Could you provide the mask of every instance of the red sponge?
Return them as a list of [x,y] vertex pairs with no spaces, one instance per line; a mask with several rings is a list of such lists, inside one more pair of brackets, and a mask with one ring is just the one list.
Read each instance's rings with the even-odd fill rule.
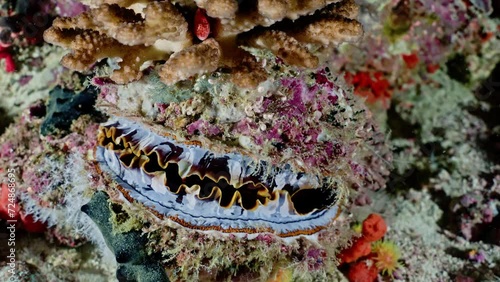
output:
[[363,239],[369,242],[374,242],[381,239],[385,234],[387,230],[387,226],[384,220],[380,215],[376,214],[370,214],[364,221],[362,227],[362,231]]
[[377,279],[378,271],[373,262],[369,260],[362,260],[350,266],[349,271],[347,275],[348,280],[351,282],[372,282],[376,280]]
[[350,263],[355,261],[364,256],[367,256],[371,251],[371,243],[370,243],[366,241],[361,238],[359,238],[354,241],[353,245],[346,249],[342,250],[342,251],[338,256],[341,262],[341,264],[344,263]]

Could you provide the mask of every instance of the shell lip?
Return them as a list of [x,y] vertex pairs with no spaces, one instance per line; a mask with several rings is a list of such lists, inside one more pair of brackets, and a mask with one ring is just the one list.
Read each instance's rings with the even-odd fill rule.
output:
[[[314,186],[316,177],[301,173],[294,173],[288,165],[281,168],[272,167],[264,161],[259,161],[259,169],[251,167],[252,162],[250,158],[237,154],[217,156],[205,149],[197,147],[187,147],[164,136],[159,136],[140,128],[127,128],[131,124],[122,124],[118,121],[111,124],[101,126],[98,135],[98,146],[95,152],[98,164],[113,175],[123,193],[127,192],[131,197],[149,206],[160,207],[158,212],[184,226],[196,229],[197,225],[207,226],[199,221],[221,220],[227,223],[220,228],[224,230],[237,230],[238,226],[248,224],[251,230],[262,229],[257,226],[269,226],[280,225],[278,234],[309,234],[307,230],[315,230],[312,234],[325,227],[332,218],[336,218],[339,209],[336,189],[326,185]],[[197,206],[209,206],[217,211],[211,211],[205,216],[198,211],[193,213]],[[170,200],[158,201],[157,197],[165,199],[175,197],[178,206]],[[304,189],[299,186],[304,177],[308,177]],[[286,225],[298,225],[302,227],[290,230]],[[210,156],[210,162],[202,162]],[[237,159],[229,165],[231,158]],[[268,175],[263,171],[270,172],[274,175]],[[311,221],[311,225],[306,224]]]

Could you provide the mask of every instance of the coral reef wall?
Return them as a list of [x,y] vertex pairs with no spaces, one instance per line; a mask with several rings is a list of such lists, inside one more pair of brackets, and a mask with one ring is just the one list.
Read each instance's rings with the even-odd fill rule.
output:
[[265,0],[246,1],[226,0],[83,0],[18,1],[0,0],[0,281],[498,281],[500,250],[500,220],[499,111],[500,22],[498,1],[482,0],[321,0],[299,1]]

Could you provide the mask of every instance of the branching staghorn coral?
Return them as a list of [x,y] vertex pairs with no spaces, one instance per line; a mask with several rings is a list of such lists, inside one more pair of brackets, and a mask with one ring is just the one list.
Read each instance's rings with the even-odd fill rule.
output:
[[[80,71],[90,70],[94,63],[105,58],[117,57],[121,58],[120,67],[111,74],[111,79],[117,83],[124,84],[141,78],[143,63],[154,61],[165,61],[159,72],[161,78],[164,83],[170,85],[193,76],[212,72],[221,67],[231,70],[233,82],[242,87],[255,87],[266,78],[265,71],[254,56],[240,47],[250,47],[269,50],[288,64],[299,67],[313,68],[318,66],[319,61],[318,56],[327,47],[358,40],[363,33],[361,24],[353,19],[357,14],[357,7],[353,0],[341,0],[327,1],[323,0],[301,1],[268,0],[250,1],[220,0],[174,1],[128,0],[92,0],[87,2],[92,7],[89,11],[72,18],[59,18],[55,20],[52,27],[45,32],[44,37],[46,41],[72,50],[62,59],[62,64],[68,68]],[[200,18],[202,19],[202,29],[210,34],[209,39],[199,36]]]

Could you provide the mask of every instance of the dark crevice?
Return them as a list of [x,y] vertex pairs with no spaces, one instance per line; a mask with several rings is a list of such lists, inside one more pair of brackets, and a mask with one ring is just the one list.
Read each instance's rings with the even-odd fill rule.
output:
[[493,11],[491,15],[491,17],[500,18],[500,1],[492,1]]
[[482,148],[487,155],[488,159],[494,162],[498,162],[500,159],[500,121],[499,117],[500,109],[500,64],[497,64],[488,78],[482,82],[480,86],[475,91],[476,98],[483,103],[487,103],[488,107],[476,107],[469,109],[469,112],[484,121],[488,129],[487,136],[483,136],[482,138],[478,138],[477,143],[479,148]]
[[324,188],[318,189],[305,189],[299,190],[293,194],[291,198],[294,205],[295,210],[300,214],[306,214],[316,209],[323,209],[332,204],[335,200],[336,195],[332,189]]
[[471,74],[468,68],[466,57],[462,54],[458,54],[456,55],[446,62],[447,70],[447,74],[453,79],[459,82],[464,84],[468,84],[469,83],[471,78]]
[[410,123],[404,120],[401,116],[396,109],[397,102],[395,103],[391,103],[391,107],[387,110],[387,124],[390,129],[391,127],[391,138],[394,139],[404,138],[405,139],[410,139],[415,138],[418,128]]
[[14,121],[12,117],[8,115],[8,114],[4,108],[2,107],[0,107],[0,134],[2,134],[9,125]]

